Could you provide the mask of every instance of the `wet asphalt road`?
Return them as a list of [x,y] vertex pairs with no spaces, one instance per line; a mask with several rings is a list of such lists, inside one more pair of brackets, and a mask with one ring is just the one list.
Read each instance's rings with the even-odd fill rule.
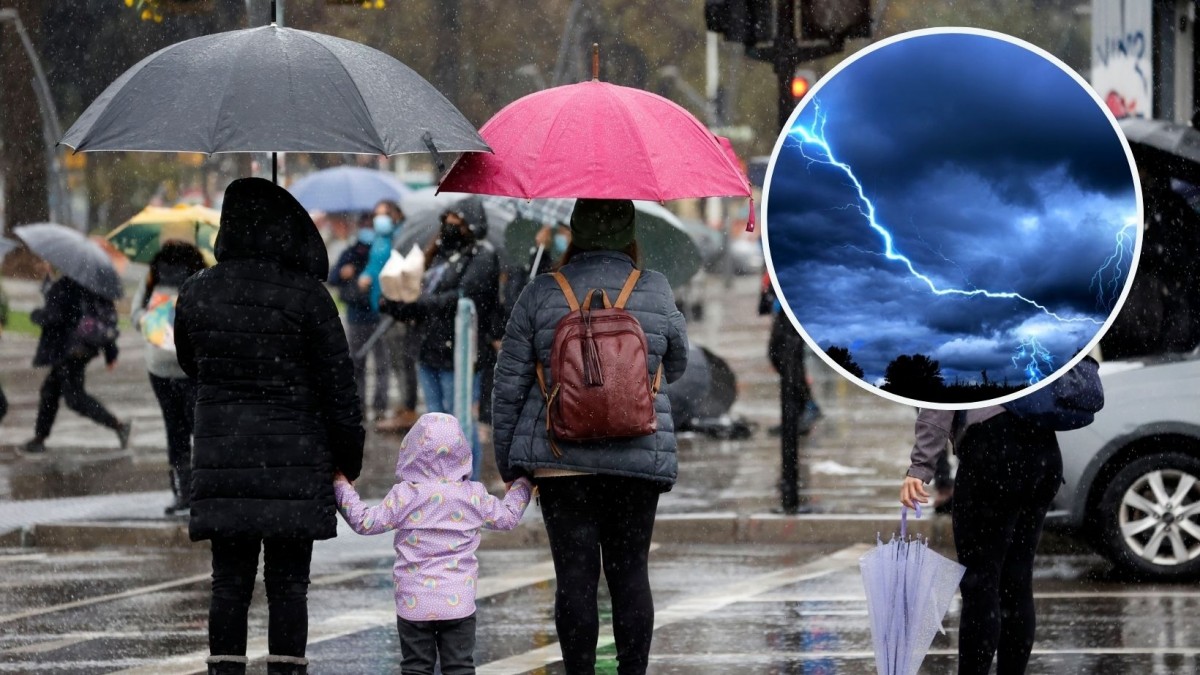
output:
[[[866,547],[667,545],[655,547],[651,572],[657,615],[650,673],[662,674],[775,673],[875,673],[858,561]],[[0,673],[201,673],[206,649],[208,551],[199,545],[191,550],[108,550],[92,552],[5,550],[0,557]],[[1107,563],[1088,555],[1051,555],[1038,559],[1036,591],[1040,625],[1030,673],[1194,673],[1198,671],[1200,590],[1194,587],[1125,583],[1109,576]],[[347,532],[315,549],[310,597],[310,673],[400,673],[392,603],[390,537],[360,537]],[[560,673],[552,612],[554,581],[546,550],[482,551],[477,658],[480,674]],[[947,634],[937,636],[921,672],[954,673],[958,611],[957,600],[946,620]],[[260,583],[250,617],[252,672],[264,672],[266,608]],[[616,672],[611,643],[601,648],[600,673]],[[607,597],[601,597],[602,624],[608,624]]]

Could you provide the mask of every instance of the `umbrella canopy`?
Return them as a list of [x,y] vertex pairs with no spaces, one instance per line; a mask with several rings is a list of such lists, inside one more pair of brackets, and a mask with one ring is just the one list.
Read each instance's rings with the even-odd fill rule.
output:
[[502,201],[485,200],[475,195],[452,193],[437,193],[435,186],[416,190],[401,200],[400,205],[405,215],[405,220],[394,240],[394,249],[406,253],[415,245],[424,249],[440,229],[440,216],[447,209],[468,199],[480,200],[487,222],[486,238],[499,250],[503,247],[505,227],[516,217],[516,211]]
[[170,240],[178,240],[195,244],[210,263],[214,264],[213,249],[220,221],[220,212],[203,206],[178,205],[171,208],[149,206],[107,235],[107,240],[118,250],[135,262],[148,263],[160,249],[163,242]]
[[1200,164],[1200,132],[1191,127],[1164,120],[1139,118],[1127,118],[1120,121],[1120,126],[1130,144],[1136,159],[1151,158],[1159,161],[1180,158],[1194,164]]
[[99,245],[73,229],[55,223],[38,223],[16,227],[14,232],[34,253],[83,286],[106,298],[115,300],[124,294],[119,275],[108,255]]
[[[634,201],[635,213],[635,226],[642,267],[663,273],[674,288],[686,284],[699,270],[702,262],[700,248],[680,219],[664,207],[654,202]],[[510,266],[525,269],[529,269],[531,256],[536,252],[535,236],[543,225],[542,221],[519,218],[508,224],[504,237],[504,261]]]
[[289,190],[305,209],[311,211],[318,210],[328,212],[364,212],[373,210],[380,201],[387,200],[400,202],[413,190],[388,173],[380,170],[351,166],[341,166],[314,172],[295,182]]
[[646,91],[593,81],[538,91],[515,101],[496,114],[479,131],[494,151],[495,155],[465,155],[458,160],[441,183],[441,190],[531,198],[580,197],[661,201],[704,196],[750,196],[747,180],[733,163],[715,136],[689,112],[667,99]]
[[[959,585],[966,568],[929,549],[927,542],[908,539],[906,530],[907,508],[902,511],[900,536],[887,543],[877,542],[877,547],[860,558],[860,569],[864,585],[878,675],[915,675],[936,633],[942,631],[941,622]],[[919,506],[916,512],[920,518]]]
[[204,36],[176,43],[150,55],[122,74],[88,107],[60,142],[79,151],[166,151],[206,153],[241,152],[326,152],[387,155],[422,152],[437,153],[490,150],[471,125],[440,92],[404,64],[379,50],[328,35],[271,25]]

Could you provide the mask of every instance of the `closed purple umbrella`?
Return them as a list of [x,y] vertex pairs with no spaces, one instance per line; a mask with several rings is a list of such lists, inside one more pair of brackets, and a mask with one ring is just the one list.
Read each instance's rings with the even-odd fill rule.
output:
[[[877,540],[877,547],[860,558],[860,569],[865,589],[868,613],[878,675],[915,675],[936,633],[943,631],[941,624],[966,569],[961,565],[929,549],[927,541],[907,537],[907,508],[903,508],[899,538],[894,537],[887,543]],[[919,505],[915,514],[920,517]]]

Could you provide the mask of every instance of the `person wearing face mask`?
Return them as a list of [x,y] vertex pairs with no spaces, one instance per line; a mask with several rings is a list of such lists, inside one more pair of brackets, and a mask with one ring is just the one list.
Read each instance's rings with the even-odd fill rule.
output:
[[367,362],[369,356],[374,362],[375,386],[371,403],[377,418],[385,416],[388,410],[389,362],[389,344],[383,340],[377,340],[369,353],[359,356],[359,351],[376,329],[380,320],[377,305],[372,304],[371,284],[364,285],[359,281],[368,267],[375,242],[380,239],[372,225],[372,220],[365,216],[360,223],[355,241],[342,252],[330,272],[328,282],[336,289],[339,299],[346,308],[346,330],[359,400],[366,404]]
[[[453,413],[454,337],[455,317],[459,296],[474,300],[479,323],[477,354],[491,348],[493,337],[491,328],[499,311],[499,259],[494,249],[485,245],[480,236],[486,226],[482,206],[477,199],[467,199],[441,214],[441,230],[425,251],[426,269],[420,297],[413,303],[384,302],[380,308],[402,322],[409,322],[416,331],[418,376],[428,412]],[[477,433],[473,439],[473,480],[478,480],[482,460]],[[479,387],[479,362],[476,366],[476,399]]]

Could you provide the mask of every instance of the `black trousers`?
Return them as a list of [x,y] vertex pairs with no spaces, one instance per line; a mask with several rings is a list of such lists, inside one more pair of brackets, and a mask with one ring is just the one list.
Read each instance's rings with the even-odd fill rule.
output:
[[648,555],[660,488],[651,481],[616,476],[592,475],[536,479],[556,576],[555,622],[567,675],[594,675],[599,624],[597,592],[602,567],[612,601],[613,626],[619,675],[640,675],[646,672],[654,625],[654,609],[648,574]]
[[768,347],[768,357],[780,376],[781,425],[780,429],[781,451],[781,474],[780,483],[781,505],[785,508],[794,508],[800,504],[799,450],[799,439],[801,431],[801,419],[811,398],[811,393],[808,387],[804,361],[804,340],[782,311],[774,315]]
[[176,498],[176,504],[183,505],[190,503],[192,432],[194,424],[196,397],[196,382],[190,378],[164,378],[150,374],[149,378],[163,415],[166,430],[168,459],[172,474],[172,489]]
[[85,378],[88,359],[68,358],[52,366],[40,390],[40,398],[35,430],[35,436],[40,439],[48,438],[57,415],[60,397],[71,410],[92,420],[99,424],[114,430],[120,426],[119,421],[98,401],[85,391]]
[[397,616],[397,627],[401,644],[402,660],[402,675],[433,675],[436,662],[440,659],[441,675],[471,675],[475,673],[474,656],[476,620],[473,615],[462,619],[412,622]]
[[213,538],[212,543],[212,594],[209,617],[209,639],[210,653],[215,656],[245,656],[247,640],[247,616],[257,573],[260,546],[264,553],[264,578],[269,610],[268,643],[270,655],[300,657],[305,655],[308,628],[307,605],[307,592],[313,541],[293,539]]
[[1007,412],[970,427],[957,452],[959,459],[953,510],[953,531],[959,562],[968,568],[961,582],[962,608],[959,642],[959,675],[986,675],[995,654],[998,675],[1024,674],[1033,644],[1036,624],[1032,583],[1032,567],[1043,521],[1062,480],[1062,460],[1054,432],[1026,424]]

